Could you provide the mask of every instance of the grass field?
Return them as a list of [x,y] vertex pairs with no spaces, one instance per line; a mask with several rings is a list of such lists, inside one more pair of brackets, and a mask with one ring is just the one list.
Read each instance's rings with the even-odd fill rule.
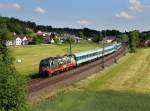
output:
[[[67,53],[69,50],[69,46],[68,44],[56,45],[50,45],[52,44],[46,45],[42,44],[42,45],[29,46],[19,47],[12,47],[11,49],[16,60],[21,59],[22,61],[22,63],[19,63],[15,62],[15,65],[17,69],[20,73],[21,74],[27,76],[32,75],[36,75],[34,74],[38,73],[38,67],[40,60],[47,57],[59,55],[63,55]],[[73,44],[72,49],[73,52],[78,52],[85,51],[93,49],[100,47],[101,46],[94,43],[90,42],[83,42],[78,44]]]
[[150,111],[150,49],[139,49],[137,53],[133,54],[129,54],[117,62],[119,63],[113,65],[101,72],[93,75],[87,79],[80,82],[76,84],[76,85],[66,89],[65,93],[62,93],[38,105],[34,106],[33,111]]

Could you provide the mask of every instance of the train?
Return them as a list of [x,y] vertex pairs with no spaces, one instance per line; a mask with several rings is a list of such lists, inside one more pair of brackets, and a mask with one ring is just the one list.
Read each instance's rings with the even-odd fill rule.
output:
[[59,57],[51,57],[44,59],[41,60],[39,66],[39,73],[41,77],[52,77],[54,75],[59,73],[60,72],[68,70],[76,67],[80,67],[83,64],[87,64],[85,63],[91,62],[98,59],[102,57],[110,54],[115,52],[121,48],[122,47],[122,43],[116,43],[114,44],[113,44],[104,48],[101,48],[97,49],[84,52],[77,53],[66,55]]

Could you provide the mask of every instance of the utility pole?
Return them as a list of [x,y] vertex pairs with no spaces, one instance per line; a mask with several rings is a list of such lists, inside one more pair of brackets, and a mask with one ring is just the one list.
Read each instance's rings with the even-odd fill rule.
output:
[[117,43],[115,43],[115,51],[116,49],[115,53],[115,57],[114,62],[117,63]]
[[118,43],[117,39],[117,35],[116,37],[116,41],[114,49],[115,51],[115,56],[114,63],[117,63],[117,41]]
[[70,46],[69,51],[70,56],[72,53],[72,46],[71,41],[71,37],[69,37],[69,48]]
[[104,54],[105,52],[104,53],[105,49],[105,42],[106,36],[106,32],[105,30],[104,38],[102,44],[103,44],[102,57],[102,67],[104,70],[105,66]]

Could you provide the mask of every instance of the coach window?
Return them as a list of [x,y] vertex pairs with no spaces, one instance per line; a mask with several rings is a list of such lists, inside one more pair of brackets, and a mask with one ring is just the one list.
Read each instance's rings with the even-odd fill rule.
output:
[[84,54],[83,59],[85,59],[85,55]]
[[80,56],[79,58],[78,56],[78,60],[81,60]]
[[76,58],[79,60],[80,60],[80,57]]

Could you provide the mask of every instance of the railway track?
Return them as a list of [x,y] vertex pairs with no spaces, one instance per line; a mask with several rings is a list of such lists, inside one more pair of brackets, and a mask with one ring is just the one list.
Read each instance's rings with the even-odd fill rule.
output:
[[[103,63],[102,59],[101,59],[95,61],[82,66],[62,73],[56,76],[49,78],[44,79],[40,78],[35,79],[31,80],[27,83],[27,89],[28,97],[31,102],[34,102],[34,100],[41,97],[54,90],[55,89],[59,89],[59,88],[67,86],[72,84],[87,77],[92,74],[97,72],[103,69],[102,67]],[[125,55],[127,48],[127,46],[124,46],[116,52],[106,56],[103,59],[105,62],[105,66],[108,66],[115,62],[115,59],[119,59],[121,56]]]

